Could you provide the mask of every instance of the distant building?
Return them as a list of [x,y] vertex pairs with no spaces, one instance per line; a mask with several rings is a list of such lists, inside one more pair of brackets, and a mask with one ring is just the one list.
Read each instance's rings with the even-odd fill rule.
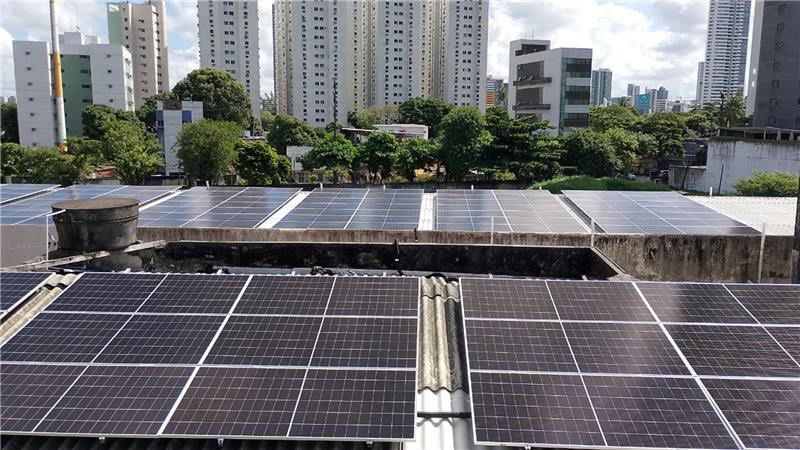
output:
[[501,105],[502,101],[500,98],[505,84],[502,79],[496,79],[490,76],[486,78],[485,91],[486,104],[486,108],[489,108]]
[[[100,44],[97,36],[88,36],[76,31],[59,35],[61,51],[62,78],[67,136],[82,135],[82,112],[85,107],[95,104],[101,104],[127,111],[133,111],[135,104],[133,77],[133,62],[130,53],[122,45]],[[13,41],[14,68],[18,101],[18,112],[20,144],[27,147],[50,147],[55,145],[55,125],[50,46],[47,42]]]
[[560,132],[568,131],[572,128],[588,126],[591,80],[592,49],[568,48],[550,49],[550,41],[542,40],[517,40],[510,43],[510,50],[508,106],[509,114],[513,117],[533,117],[538,121],[548,121]]
[[165,161],[165,174],[169,174],[181,172],[177,152],[178,151],[177,140],[178,135],[182,129],[184,124],[198,121],[203,118],[203,102],[197,101],[164,100],[157,102],[156,117],[156,132]]
[[592,83],[590,97],[590,104],[594,106],[604,106],[611,100],[613,74],[611,70],[600,68],[600,69],[592,71]]
[[729,96],[744,93],[746,62],[748,46],[750,16],[752,0],[710,0],[705,59],[701,103],[721,103],[722,95]]
[[702,61],[698,63],[697,85],[696,90],[696,96],[695,100],[702,105],[702,99],[704,87],[704,81],[705,63],[706,62]]
[[631,106],[640,114],[643,115],[649,114],[652,112],[652,108],[651,93],[650,92],[634,96],[633,97],[633,102]]
[[628,84],[627,87],[627,96],[636,96],[640,95],[640,91],[641,87],[637,85],[632,84]]
[[377,124],[374,129],[362,129],[350,127],[341,128],[342,133],[350,140],[354,143],[359,144],[363,144],[368,139],[369,135],[379,131],[384,131],[392,133],[399,142],[411,138],[415,138],[428,139],[428,128],[426,125],[414,124]]
[[1,96],[0,97],[0,104],[15,104],[16,102],[16,97],[14,96],[9,96],[8,98]]
[[774,127],[800,130],[800,2],[794,2],[767,0],[757,0],[755,6],[755,17],[751,56],[751,65],[750,83],[748,87],[748,114],[753,114],[753,127]]
[[155,95],[162,94],[170,88],[168,69],[168,60],[165,6],[163,0],[147,0],[147,2],[139,4],[124,2],[107,4],[108,31],[109,43],[115,45],[123,45],[131,54],[135,68],[134,73],[135,107],[140,107],[148,97]]

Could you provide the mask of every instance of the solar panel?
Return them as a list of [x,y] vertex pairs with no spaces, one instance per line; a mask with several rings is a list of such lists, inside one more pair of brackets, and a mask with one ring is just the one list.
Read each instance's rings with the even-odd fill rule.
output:
[[226,314],[230,309],[247,281],[247,276],[218,276],[174,274],[168,276],[152,294],[139,311],[143,312],[164,313]]
[[48,311],[127,312],[134,312],[139,308],[165,277],[165,275],[114,273],[85,273],[77,280],[73,281],[63,293],[57,297],[55,301],[48,306]]
[[4,362],[0,367],[0,380],[2,380],[2,389],[0,389],[0,430],[7,432],[31,432],[48,412],[52,406],[66,391],[84,370],[85,366],[37,365],[26,365],[12,364]]
[[547,191],[523,190],[516,191],[500,190],[440,190],[436,197],[436,229],[456,231],[535,232],[548,233],[586,233],[587,229],[565,207],[558,199]]
[[666,322],[694,322],[717,323],[755,323],[754,319],[722,285],[710,284],[678,284],[656,283],[637,283],[638,287],[653,309],[660,320]]
[[44,192],[45,191],[59,187],[59,185],[51,184],[0,184],[0,204],[2,204]]
[[157,432],[190,376],[192,369],[183,367],[98,366],[91,366],[83,373],[36,429],[36,433],[49,433],[105,436],[114,435],[140,436],[153,435]]
[[767,324],[800,324],[800,286],[782,285],[765,285],[725,285],[730,291],[747,309],[759,322]]
[[598,282],[558,281],[548,281],[547,284],[560,316],[561,320],[618,321],[653,321],[655,320],[631,283]]
[[0,272],[0,318],[4,315],[6,311],[13,309],[29,296],[33,291],[39,287],[50,277],[51,273],[25,272]]
[[234,312],[238,314],[296,314],[323,315],[333,284],[333,278],[325,277],[269,276],[269,277],[254,277],[238,304]]
[[[174,191],[176,187],[164,186],[137,186],[115,185],[74,185],[69,187],[57,190],[34,197],[22,200],[0,207],[0,224],[7,225],[25,224],[30,225],[45,224],[47,219],[46,215],[52,212],[51,206],[55,203],[68,200],[91,199],[101,197],[128,197],[137,199],[140,203],[144,204]],[[53,223],[51,218],[48,223]]]
[[326,317],[320,333],[311,365],[321,367],[337,366],[342,367],[410,368],[416,368],[417,319],[388,318],[352,318]]
[[345,229],[354,214],[369,191],[365,189],[315,189],[273,227],[275,228],[290,229]]
[[790,328],[788,327],[769,327],[767,330],[773,337],[796,362],[800,363],[800,329],[795,327]]
[[565,196],[604,231],[608,233],[680,234],[693,235],[758,235],[758,231],[675,192],[660,192],[586,191],[564,190]]
[[333,289],[326,315],[361,316],[370,316],[417,317],[419,294],[419,279],[415,278],[367,277],[343,277],[338,279]]
[[588,392],[608,446],[613,447],[658,448],[737,449],[736,444],[695,380],[678,378],[617,377],[589,376],[584,378]]
[[463,296],[470,300],[463,305],[466,317],[490,319],[498,319],[505,318],[509,319],[546,320],[557,320],[558,316],[548,290],[547,284],[543,281],[491,279],[479,279],[461,278],[460,283]]
[[771,448],[794,449],[800,448],[800,399],[800,380],[754,380],[732,379],[703,379],[705,385],[721,410],[747,448]]
[[552,372],[576,372],[577,370],[570,348],[560,324],[556,322],[500,322],[474,319],[466,321],[465,326],[471,368],[477,370],[547,371]]
[[316,437],[325,436],[332,439],[354,439],[369,440],[376,435],[389,440],[408,440],[414,438],[414,416],[416,389],[416,371],[410,370],[319,370],[313,369],[308,372],[289,432],[289,437]]
[[224,228],[255,228],[301,190],[290,188],[241,187],[194,187],[158,204],[140,211],[139,226],[144,227]]

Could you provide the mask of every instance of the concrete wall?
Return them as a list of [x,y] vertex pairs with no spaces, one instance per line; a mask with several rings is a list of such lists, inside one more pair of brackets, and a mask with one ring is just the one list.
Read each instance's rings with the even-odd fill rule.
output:
[[689,191],[708,192],[708,185],[706,179],[706,167],[688,167],[682,166],[670,166],[669,173],[669,186],[676,189],[680,189]]

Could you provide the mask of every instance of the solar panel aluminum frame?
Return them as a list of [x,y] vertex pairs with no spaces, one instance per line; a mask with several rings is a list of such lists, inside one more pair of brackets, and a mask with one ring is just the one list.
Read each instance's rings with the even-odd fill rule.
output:
[[[46,193],[54,191],[60,186],[56,184],[51,185],[46,185],[50,187],[43,187],[42,189],[22,195],[17,197],[9,198],[4,200],[0,200],[0,206],[14,202],[23,200]],[[14,184],[9,184],[10,187]]]
[[4,310],[0,310],[0,319],[3,319],[14,311],[20,306],[28,299],[37,291],[43,286],[47,283],[51,276],[48,276],[25,294],[24,296],[19,299],[8,308]]

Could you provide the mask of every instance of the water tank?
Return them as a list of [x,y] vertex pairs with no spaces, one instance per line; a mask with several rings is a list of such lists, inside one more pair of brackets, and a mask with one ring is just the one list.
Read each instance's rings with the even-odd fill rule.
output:
[[63,201],[52,205],[53,212],[64,210],[53,217],[58,236],[59,249],[69,251],[84,252],[121,249],[135,243],[138,218],[138,201],[130,198],[107,197],[95,199]]

